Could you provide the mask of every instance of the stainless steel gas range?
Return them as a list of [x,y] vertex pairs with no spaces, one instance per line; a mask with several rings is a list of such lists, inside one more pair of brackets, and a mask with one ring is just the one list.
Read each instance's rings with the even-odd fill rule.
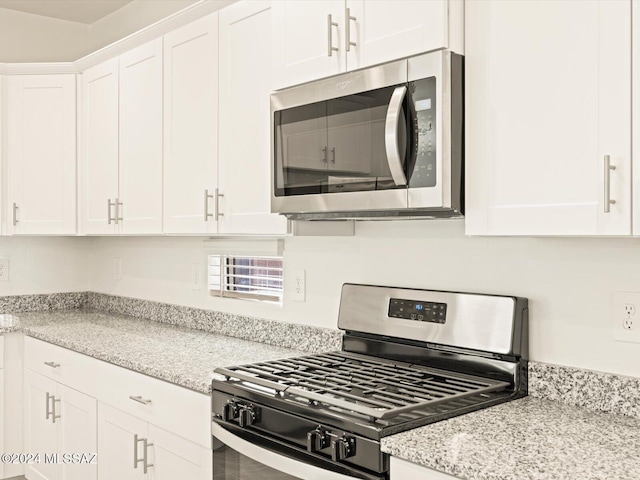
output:
[[389,458],[380,449],[380,438],[527,395],[527,299],[516,297],[346,284],[342,288],[338,325],[345,333],[341,351],[217,369],[213,385],[213,413],[214,480],[353,479],[381,480],[389,478]]

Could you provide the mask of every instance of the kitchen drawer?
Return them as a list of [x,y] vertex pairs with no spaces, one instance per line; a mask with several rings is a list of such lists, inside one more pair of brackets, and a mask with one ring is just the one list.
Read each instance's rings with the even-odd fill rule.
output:
[[98,385],[98,399],[102,402],[146,421],[151,424],[167,430],[200,445],[207,447],[211,447],[211,431],[210,427],[211,409],[211,401],[210,396],[197,392],[107,363],[101,362],[99,375],[100,381]]
[[96,398],[96,388],[99,377],[99,367],[103,362],[93,358],[56,345],[29,337],[25,337],[25,367],[44,376]]
[[0,335],[0,368],[1,370],[4,366],[4,336]]

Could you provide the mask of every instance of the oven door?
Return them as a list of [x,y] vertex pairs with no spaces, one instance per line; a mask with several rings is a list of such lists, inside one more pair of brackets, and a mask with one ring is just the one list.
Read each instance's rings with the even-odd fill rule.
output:
[[296,451],[276,441],[266,439],[257,433],[244,430],[228,428],[214,422],[212,426],[213,440],[213,480],[248,480],[252,479],[269,480],[350,480],[356,479],[371,480],[387,480],[387,475],[374,475],[352,469],[303,452]]

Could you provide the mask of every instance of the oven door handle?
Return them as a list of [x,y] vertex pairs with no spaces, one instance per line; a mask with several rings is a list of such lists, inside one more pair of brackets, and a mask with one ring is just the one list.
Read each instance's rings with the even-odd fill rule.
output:
[[385,128],[385,144],[388,166],[393,180],[396,186],[403,186],[407,184],[407,180],[403,168],[400,152],[398,129],[399,123],[402,119],[402,104],[407,91],[406,85],[396,87],[390,99],[386,117]]
[[239,453],[246,456],[279,472],[287,474],[297,478],[303,478],[306,480],[354,480],[354,477],[341,474],[311,465],[305,463],[270,451],[262,447],[253,444],[233,434],[217,423],[213,422],[212,427],[213,436],[218,440]]

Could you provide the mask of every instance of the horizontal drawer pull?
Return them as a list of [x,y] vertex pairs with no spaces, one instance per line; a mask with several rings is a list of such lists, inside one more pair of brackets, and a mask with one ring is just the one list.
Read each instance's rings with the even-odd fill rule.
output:
[[147,405],[151,404],[152,401],[149,399],[145,399],[141,397],[143,396],[129,396],[130,399],[137,402],[142,404]]
[[60,367],[60,364],[52,361],[48,362],[44,362],[44,364],[48,366],[53,368],[57,368]]

